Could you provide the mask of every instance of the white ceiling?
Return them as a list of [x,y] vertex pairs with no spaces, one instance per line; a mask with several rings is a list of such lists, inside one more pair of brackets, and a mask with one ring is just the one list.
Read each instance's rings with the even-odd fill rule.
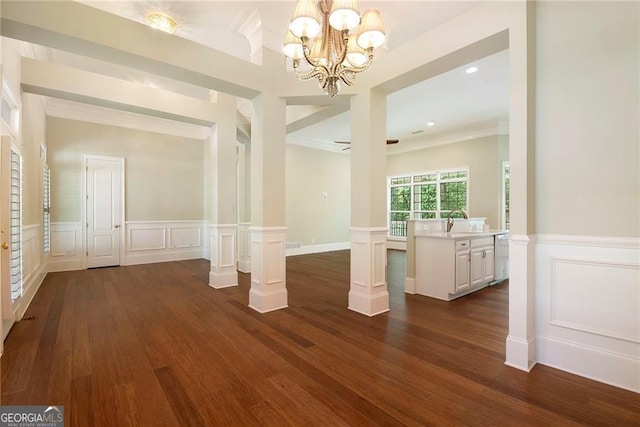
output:
[[[448,133],[459,133],[464,130],[491,127],[508,120],[508,52],[504,51],[474,62],[480,71],[474,74],[465,73],[466,65],[391,94],[388,98],[388,138],[400,139],[400,146],[417,140],[440,139]],[[295,2],[289,1],[85,1],[80,2],[144,24],[146,12],[161,11],[171,14],[180,24],[176,35],[249,61],[251,52],[262,46],[279,51]],[[360,1],[361,11],[371,8],[379,9],[384,19],[388,34],[386,46],[376,51],[376,56],[382,56],[415,37],[430,30],[474,6],[478,2],[438,1],[386,1],[370,2]],[[49,50],[53,62],[172,91],[200,99],[209,99],[208,89],[58,50]],[[337,140],[348,140],[350,132],[349,113],[347,112],[287,135],[289,142],[338,151],[345,147],[330,142]],[[317,111],[314,107],[299,107],[290,107],[290,116],[299,116]],[[427,121],[435,121],[435,126],[427,127]],[[313,85],[313,82],[300,82],[301,85]],[[411,135],[417,130],[423,130],[421,134]]]

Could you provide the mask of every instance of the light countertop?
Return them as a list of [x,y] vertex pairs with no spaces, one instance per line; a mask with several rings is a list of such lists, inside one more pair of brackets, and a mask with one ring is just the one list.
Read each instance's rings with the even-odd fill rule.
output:
[[452,239],[456,240],[489,237],[502,234],[509,233],[509,231],[501,230],[490,230],[486,231],[473,232],[467,231],[461,231],[459,232],[453,231],[449,233],[444,232],[428,233],[416,235],[416,237],[427,238],[448,239]]

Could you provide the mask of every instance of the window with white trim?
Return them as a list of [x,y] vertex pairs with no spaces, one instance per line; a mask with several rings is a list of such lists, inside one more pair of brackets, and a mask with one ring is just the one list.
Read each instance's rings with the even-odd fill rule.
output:
[[502,165],[502,229],[506,230],[510,230],[510,167],[509,162],[505,161]]
[[[425,172],[421,174],[392,177],[388,178],[389,237],[406,237],[407,219],[427,219],[446,218],[451,211],[458,209],[468,210],[468,167],[459,169]],[[457,212],[453,217],[462,217]]]
[[14,137],[17,135],[20,123],[20,111],[18,102],[8,85],[6,77],[3,74],[2,83],[2,96],[0,100],[0,115],[2,127],[2,135],[10,135]]

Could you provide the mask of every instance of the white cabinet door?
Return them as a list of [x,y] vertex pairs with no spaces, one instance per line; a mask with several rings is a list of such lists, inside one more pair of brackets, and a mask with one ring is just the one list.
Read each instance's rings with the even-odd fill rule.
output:
[[484,274],[483,269],[484,257],[483,259],[484,248],[476,248],[471,251],[471,286],[474,286],[483,282]]
[[495,258],[494,247],[484,247],[485,255],[483,261],[483,282],[489,282],[494,280],[495,274],[494,262]]
[[456,258],[455,289],[455,293],[468,289],[470,287],[469,278],[469,264],[470,266],[469,250],[456,252]]

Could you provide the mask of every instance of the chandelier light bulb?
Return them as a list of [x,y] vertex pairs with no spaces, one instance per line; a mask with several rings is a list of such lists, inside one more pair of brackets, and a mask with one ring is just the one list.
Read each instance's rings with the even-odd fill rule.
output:
[[380,13],[376,10],[368,10],[364,12],[362,19],[361,31],[357,39],[358,44],[364,49],[371,48],[378,48],[384,44],[386,37],[384,25]]
[[289,26],[290,31],[297,37],[302,37],[315,38],[320,32],[321,28],[319,12],[316,4],[314,0],[298,0]]
[[300,59],[304,57],[302,41],[297,37],[290,31],[288,31],[283,46],[282,50],[285,55],[290,58],[295,59]]
[[350,30],[356,28],[360,23],[360,15],[357,1],[353,0],[335,0],[332,5],[331,11],[329,17],[329,22],[332,27],[339,31],[346,30]]

